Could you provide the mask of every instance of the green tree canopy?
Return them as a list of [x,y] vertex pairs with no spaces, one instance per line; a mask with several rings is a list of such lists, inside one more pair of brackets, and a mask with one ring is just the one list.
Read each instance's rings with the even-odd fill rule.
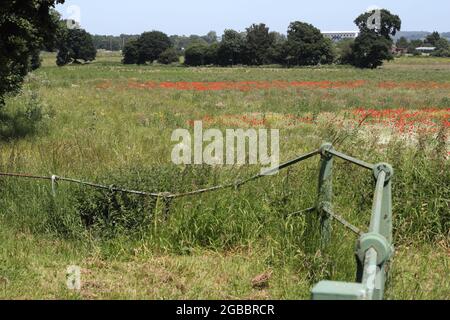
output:
[[139,51],[138,42],[137,40],[130,40],[130,41],[126,43],[122,51],[123,59],[122,58],[122,63],[127,64],[137,64],[139,55]]
[[288,65],[316,65],[320,63],[330,63],[334,60],[332,44],[330,40],[325,38],[321,33],[319,29],[315,28],[313,25],[298,21],[291,23],[288,29],[288,33],[284,51],[285,61]]
[[[393,14],[389,11],[385,9],[378,10],[374,10],[366,12],[357,17],[354,22],[360,30],[360,33],[369,32],[375,32],[379,35],[383,36],[388,39],[391,39],[391,36],[395,36],[397,32],[401,30],[401,20],[399,16]],[[379,13],[380,21],[376,21],[377,17],[377,13]],[[377,22],[380,25],[376,26]]]
[[215,42],[216,43],[213,43],[206,48],[204,58],[204,63],[207,65],[214,65],[218,64],[218,55],[219,43]]
[[271,63],[271,58],[270,54],[273,47],[275,43],[275,35],[270,33],[269,34],[269,29],[265,24],[261,23],[262,24],[254,24],[247,28],[244,54],[243,61],[248,65],[260,65],[267,64]]
[[205,57],[208,46],[204,44],[200,43],[195,43],[188,47],[185,51],[185,61],[184,63],[189,66],[200,66],[205,64]]
[[160,54],[159,59],[158,57],[158,62],[164,64],[169,64],[177,62],[179,62],[179,56],[175,48],[171,47],[170,47]]
[[450,45],[448,40],[444,38],[439,38],[435,43],[436,50],[432,54],[433,56],[442,57],[450,57]]
[[406,37],[403,37],[403,36],[399,38],[396,43],[396,46],[399,48],[405,49],[408,48],[409,44],[409,42]]
[[15,93],[19,90],[25,76],[32,68],[32,64],[36,68],[36,61],[32,63],[32,58],[36,59],[37,52],[43,47],[53,47],[59,18],[52,10],[56,3],[63,3],[65,0],[24,0],[20,1],[12,0],[2,0],[0,7],[0,107],[4,104],[5,95],[9,93]]
[[354,58],[353,53],[353,51],[354,39],[344,39],[336,43],[336,47],[337,61],[340,64],[351,64]]
[[[366,12],[357,17],[354,22],[359,27],[360,32],[352,47],[352,65],[362,68],[376,68],[382,65],[384,60],[392,60],[393,56],[391,50],[393,43],[391,36],[394,36],[401,28],[401,21],[399,16],[393,14],[387,10],[383,9],[379,10],[374,10],[370,12]],[[379,20],[377,21],[372,21],[372,19]]]
[[439,32],[435,31],[434,32],[427,36],[425,40],[425,44],[427,44],[431,46],[436,47],[437,43],[441,38]]
[[74,63],[78,63],[80,59],[86,62],[95,60],[96,56],[96,50],[93,41],[92,36],[87,32],[83,29],[73,28],[75,29],[67,29],[64,33],[62,37],[59,41],[58,45],[57,66],[63,66],[73,62]]
[[392,41],[384,37],[372,32],[363,32],[356,38],[353,44],[352,49],[352,64],[357,67],[362,68],[370,68],[374,69],[383,64],[383,60],[389,60],[393,59],[392,52],[391,54]]
[[172,44],[169,38],[165,33],[158,31],[152,31],[150,32],[145,32],[139,37],[137,41],[138,51],[138,57],[137,64],[144,64],[148,62],[151,63],[159,58],[160,54],[172,46]]
[[243,36],[235,30],[227,29],[224,33],[217,52],[218,57],[218,63],[223,66],[239,64],[242,63],[242,56],[244,49],[245,44]]

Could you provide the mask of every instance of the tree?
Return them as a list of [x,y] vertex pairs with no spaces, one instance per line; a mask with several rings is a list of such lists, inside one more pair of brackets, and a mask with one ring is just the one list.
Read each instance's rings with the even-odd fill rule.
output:
[[272,45],[268,50],[267,56],[270,61],[270,63],[274,63],[283,64],[285,60],[284,51],[285,45],[287,38],[286,36],[277,32],[273,31],[269,33],[271,34],[270,35],[274,40],[274,41]]
[[[379,10],[374,10],[370,12],[366,12],[357,17],[354,22],[359,27],[360,32],[352,47],[353,55],[353,59],[352,64],[357,67],[364,68],[376,68],[382,65],[384,60],[392,60],[393,56],[391,50],[393,43],[391,36],[394,36],[401,28],[401,21],[399,17],[391,13],[388,10],[383,9]],[[377,19],[377,15],[379,19],[375,25],[371,19]]]
[[25,76],[32,68],[32,56],[38,51],[44,46],[53,46],[57,26],[57,22],[52,11],[56,3],[63,3],[65,0],[25,0],[21,1],[9,0],[2,0],[0,11],[0,108],[4,103],[5,95],[11,93],[15,93],[19,90]]
[[415,49],[421,46],[423,46],[423,41],[421,40],[411,40],[408,46],[408,53],[413,54],[414,54],[418,53],[419,52]]
[[409,42],[406,37],[403,36],[399,38],[396,43],[397,48],[406,49],[408,48],[409,44]]
[[169,38],[165,33],[158,31],[153,31],[149,32],[145,32],[139,37],[137,41],[138,51],[138,57],[137,64],[144,64],[148,62],[152,63],[159,58],[160,54],[172,46],[172,44]]
[[337,63],[341,64],[351,64],[354,59],[353,51],[354,39],[344,39],[340,41],[336,44]]
[[139,53],[139,49],[137,40],[132,40],[128,42],[127,42],[124,47],[122,51],[123,59],[122,58],[122,63],[127,64],[137,64],[138,60]]
[[218,63],[218,53],[219,45],[216,41],[216,43],[213,43],[210,45],[205,49],[204,58],[204,64],[207,65],[217,65]]
[[271,63],[271,59],[270,54],[271,50],[274,46],[275,40],[274,34],[269,34],[269,28],[264,24],[254,24],[247,28],[244,55],[243,59],[246,65],[260,65],[267,64]]
[[58,45],[57,66],[63,66],[73,62],[74,63],[79,63],[78,59],[86,62],[95,60],[96,56],[96,50],[94,46],[93,40],[91,35],[83,29],[73,28],[75,29],[67,29],[62,37],[59,41]]
[[217,42],[217,33],[215,31],[211,31],[207,33],[207,35],[200,37],[204,40],[209,44],[212,44]]
[[184,63],[189,66],[200,66],[205,64],[205,54],[208,47],[206,45],[199,43],[195,43],[186,49],[185,54],[185,61]]
[[316,65],[320,63],[329,63],[333,62],[334,58],[332,44],[330,40],[325,38],[321,33],[320,30],[309,24],[297,21],[291,23],[288,29],[287,41],[284,46],[284,62],[289,65]]
[[40,49],[37,49],[31,53],[30,62],[30,70],[34,70],[38,69],[41,65],[42,61],[42,59],[40,56]]
[[361,68],[370,68],[374,69],[383,64],[383,60],[392,60],[393,58],[391,51],[392,44],[392,40],[388,39],[373,32],[363,32],[356,38],[353,44],[352,49],[352,59],[351,63],[355,66]]
[[[360,33],[370,32],[374,32],[378,35],[382,36],[388,39],[391,39],[391,36],[395,36],[397,32],[401,30],[401,20],[399,16],[393,14],[389,11],[385,9],[379,9],[366,12],[357,17],[354,22],[360,30]],[[375,21],[377,13],[379,13],[380,21]],[[379,22],[378,26],[374,23]]]
[[437,43],[441,38],[439,33],[435,31],[434,32],[427,36],[424,42],[429,45],[431,46],[436,47]]
[[450,45],[447,39],[443,38],[441,38],[435,42],[436,49],[432,54],[433,56],[440,57],[450,57]]
[[245,42],[243,36],[235,30],[229,29],[225,31],[218,49],[217,55],[218,63],[223,66],[233,65],[242,63],[242,57],[244,49]]
[[159,59],[158,57],[158,62],[164,64],[169,64],[177,62],[179,62],[179,56],[175,48],[171,47],[170,47],[160,54]]

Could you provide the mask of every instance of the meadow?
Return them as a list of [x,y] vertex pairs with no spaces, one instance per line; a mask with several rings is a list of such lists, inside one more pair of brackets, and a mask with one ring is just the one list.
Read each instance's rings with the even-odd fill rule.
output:
[[[333,142],[335,149],[372,163],[389,162],[396,170],[393,185],[395,255],[391,264],[386,293],[386,299],[450,299],[450,164],[449,132],[450,116],[450,58],[399,58],[375,70],[362,70],[341,66],[284,69],[272,67],[188,68],[181,66],[138,66],[122,65],[118,54],[102,54],[91,64],[56,67],[54,54],[44,54],[43,66],[28,76],[21,95],[9,98],[0,115],[0,171],[63,176],[150,192],[183,192],[245,178],[260,171],[257,166],[175,166],[170,157],[174,143],[169,139],[176,128],[192,128],[192,121],[202,120],[205,128],[280,128],[280,154],[282,162],[318,148],[323,142]],[[314,158],[244,187],[173,200],[166,220],[160,217],[161,203],[144,197],[119,194],[61,182],[54,198],[50,182],[1,177],[0,185],[0,299],[308,299],[312,285],[323,279],[353,281],[355,276],[354,247],[356,236],[334,222],[330,249],[310,252],[306,247],[305,216],[291,213],[314,205],[317,194],[318,158]],[[365,231],[369,223],[374,180],[370,173],[336,159],[334,177],[334,205],[337,212]],[[82,268],[81,291],[68,290],[66,286],[66,267],[76,264]],[[265,287],[252,287],[252,278],[264,273],[271,276]]]

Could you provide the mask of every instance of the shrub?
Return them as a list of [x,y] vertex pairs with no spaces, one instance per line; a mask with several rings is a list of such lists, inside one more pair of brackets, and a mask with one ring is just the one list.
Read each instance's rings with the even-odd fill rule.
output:
[[172,46],[171,42],[169,38],[165,33],[158,31],[153,31],[151,32],[145,32],[138,38],[137,42],[138,52],[138,56],[137,63],[139,64],[152,63],[159,58],[160,55],[166,50]]
[[164,64],[169,64],[177,62],[179,62],[179,56],[177,52],[174,48],[169,48],[162,52],[158,59],[158,62]]
[[8,140],[20,138],[36,133],[42,120],[43,116],[42,107],[36,94],[32,94],[26,101],[24,105],[17,105],[11,102],[11,104],[14,109],[13,111],[3,110],[0,113],[0,140]]
[[138,45],[136,40],[131,40],[125,45],[122,53],[123,55],[122,63],[127,64],[136,64],[138,60]]
[[92,37],[89,33],[82,29],[67,29],[61,39],[59,40],[58,49],[57,61],[56,62],[58,66],[63,66],[70,63],[79,63],[78,59],[86,62],[95,60],[96,56],[96,49],[95,49]]
[[206,45],[202,44],[194,44],[185,50],[185,61],[184,63],[189,66],[200,66],[205,64],[205,60],[206,52],[208,48]]
[[332,47],[332,43],[321,34],[320,30],[309,24],[297,21],[291,23],[289,27],[287,40],[284,46],[285,63],[289,65],[297,65],[301,66],[308,65],[316,65],[322,63],[331,63],[334,59]]
[[[123,232],[138,232],[148,230],[157,215],[161,219],[166,219],[170,213],[170,206],[165,206],[163,199],[157,200],[156,198],[98,189],[83,187],[77,191],[74,197],[76,202],[76,209],[82,221],[86,227],[103,236],[111,236]],[[150,169],[132,168],[127,168],[113,171],[101,176],[97,180],[120,187],[135,190],[150,192],[160,192],[164,191],[181,192],[194,188],[196,184],[204,185],[204,179],[210,172],[209,170],[198,170],[193,166],[182,171],[176,166],[170,165]]]

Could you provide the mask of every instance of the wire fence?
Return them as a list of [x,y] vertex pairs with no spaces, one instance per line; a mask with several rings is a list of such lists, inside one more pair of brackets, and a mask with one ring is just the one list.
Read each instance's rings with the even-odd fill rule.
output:
[[[128,189],[111,185],[107,185],[54,175],[48,176],[19,173],[10,173],[0,172],[0,177],[7,177],[50,181],[53,195],[56,196],[57,182],[66,182],[109,191],[151,197],[162,200],[168,205],[174,199],[202,194],[232,188],[236,189],[251,182],[270,176],[284,169],[318,155],[321,157],[318,197],[316,205],[310,208],[294,212],[289,215],[294,215],[317,212],[317,217],[320,221],[321,249],[329,243],[331,229],[330,224],[332,220],[339,222],[346,229],[359,236],[357,251],[358,269],[357,277],[360,282],[356,284],[332,282],[321,282],[312,291],[313,298],[318,299],[336,298],[373,299],[382,299],[386,274],[385,265],[389,260],[393,252],[392,241],[392,219],[391,178],[394,170],[387,164],[380,164],[374,165],[334,150],[331,144],[323,144],[321,148],[299,156],[278,166],[246,179],[182,193],[176,193],[167,191],[157,192],[150,192]],[[364,233],[361,229],[348,222],[344,217],[336,213],[332,208],[332,170],[334,157],[339,158],[373,172],[377,182],[375,192],[369,233]],[[373,286],[373,276],[378,278]],[[168,207],[163,210],[168,211]]]

